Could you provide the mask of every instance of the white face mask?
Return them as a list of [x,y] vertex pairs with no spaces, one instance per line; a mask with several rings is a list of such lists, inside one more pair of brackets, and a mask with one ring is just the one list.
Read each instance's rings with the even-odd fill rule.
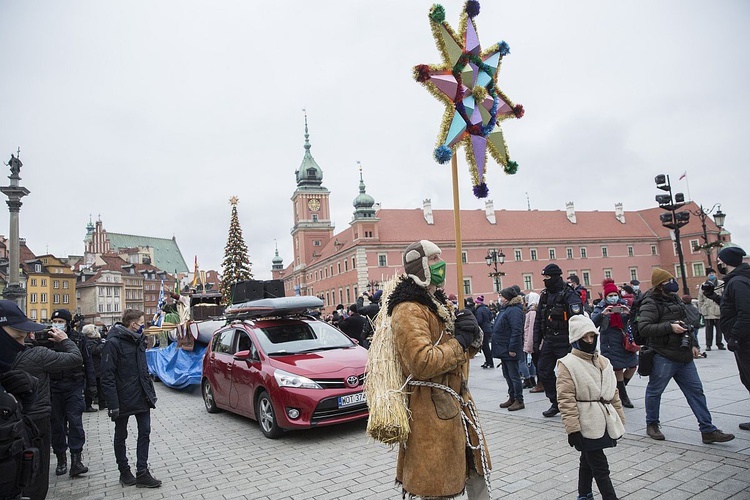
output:
[[65,332],[66,324],[65,322],[60,323],[54,322],[52,323],[52,327]]

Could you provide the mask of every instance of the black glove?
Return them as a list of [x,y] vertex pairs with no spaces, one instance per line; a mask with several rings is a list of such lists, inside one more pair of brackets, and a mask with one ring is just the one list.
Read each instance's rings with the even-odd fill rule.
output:
[[14,395],[21,395],[33,392],[37,386],[37,379],[23,370],[14,369],[16,370],[10,370],[0,376],[0,382],[6,391]]
[[715,285],[712,284],[708,282],[705,283],[701,285],[701,289],[704,294],[704,295],[708,296],[713,294],[715,290]]
[[112,408],[108,409],[108,415],[110,419],[114,421],[115,420],[119,417],[119,408],[111,409]]
[[580,451],[583,446],[583,437],[580,431],[579,431],[568,434],[568,442],[570,446],[575,448]]
[[736,338],[732,337],[727,341],[727,348],[728,350],[733,352],[737,351],[739,347],[739,343]]
[[88,397],[92,400],[96,400],[97,398],[97,387],[92,385],[87,388],[87,393]]
[[455,333],[455,337],[465,351],[469,347],[481,331],[475,316],[469,309],[463,309],[457,313],[455,323],[454,321]]

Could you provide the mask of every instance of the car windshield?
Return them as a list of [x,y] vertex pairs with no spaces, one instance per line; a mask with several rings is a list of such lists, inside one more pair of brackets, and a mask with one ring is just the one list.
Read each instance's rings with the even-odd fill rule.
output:
[[265,327],[260,329],[261,334],[256,335],[264,351],[270,355],[281,354],[290,354],[340,348],[349,348],[355,345],[346,335],[326,323],[319,321],[301,321],[282,325]]

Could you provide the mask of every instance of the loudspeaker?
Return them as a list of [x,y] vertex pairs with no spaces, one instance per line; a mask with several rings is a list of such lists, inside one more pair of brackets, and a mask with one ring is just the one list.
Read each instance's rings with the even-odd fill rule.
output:
[[252,280],[248,280],[244,281],[240,281],[230,287],[231,302],[234,304],[240,303],[252,300],[256,300],[264,298],[264,287],[262,281]]
[[285,297],[285,293],[284,289],[283,280],[268,280],[263,282],[264,294],[264,298],[270,298]]

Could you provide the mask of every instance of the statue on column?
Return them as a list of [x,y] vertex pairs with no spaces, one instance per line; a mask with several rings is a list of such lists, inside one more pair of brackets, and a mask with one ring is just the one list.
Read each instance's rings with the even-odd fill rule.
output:
[[22,163],[18,157],[11,153],[11,157],[8,163],[8,166],[10,166],[12,176],[18,176],[20,172],[20,170],[23,164]]

